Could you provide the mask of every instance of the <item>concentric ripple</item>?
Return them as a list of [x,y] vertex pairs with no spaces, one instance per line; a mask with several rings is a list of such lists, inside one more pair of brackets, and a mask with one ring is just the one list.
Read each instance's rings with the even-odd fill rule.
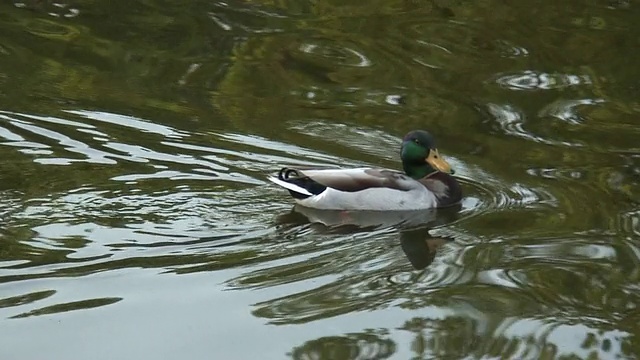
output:
[[372,61],[363,54],[355,49],[347,47],[345,43],[340,46],[327,40],[317,39],[319,40],[306,42],[298,46],[297,51],[302,58],[308,61],[320,61],[327,62],[322,65],[334,67],[338,66],[369,67],[372,66]]
[[511,90],[544,90],[559,89],[576,86],[593,84],[588,74],[552,74],[530,70],[526,70],[521,72],[512,74],[501,74],[494,80],[500,85]]

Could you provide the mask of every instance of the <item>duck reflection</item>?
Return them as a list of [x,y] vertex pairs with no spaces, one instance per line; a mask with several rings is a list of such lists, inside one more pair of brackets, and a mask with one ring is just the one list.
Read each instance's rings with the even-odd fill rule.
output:
[[442,237],[435,237],[430,234],[430,230],[434,227],[450,223],[457,219],[461,205],[437,210],[433,209],[416,211],[395,211],[391,212],[373,211],[341,211],[313,209],[296,205],[289,213],[279,216],[276,221],[280,226],[293,227],[310,224],[314,231],[329,233],[343,234],[365,232],[387,228],[393,228],[397,229],[402,250],[413,267],[418,270],[422,270],[432,263],[439,247],[454,239]]
[[417,229],[400,230],[400,241],[401,247],[404,253],[413,267],[418,270],[421,270],[429,266],[434,260],[438,248],[447,242],[453,240],[453,239],[441,237],[434,237],[429,234],[429,228],[425,227],[415,228]]

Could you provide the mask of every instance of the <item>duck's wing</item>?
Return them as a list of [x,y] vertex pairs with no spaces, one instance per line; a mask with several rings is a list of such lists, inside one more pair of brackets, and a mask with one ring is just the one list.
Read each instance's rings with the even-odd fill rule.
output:
[[355,169],[333,169],[311,170],[292,170],[299,175],[310,179],[323,186],[346,192],[356,192],[371,188],[388,188],[403,191],[408,191],[423,186],[419,183],[401,172],[385,169],[365,168],[357,168]]
[[363,168],[347,169],[335,169],[307,170],[288,168],[282,168],[277,177],[268,177],[269,180],[285,188],[297,199],[302,199],[321,194],[328,188],[346,192],[356,192],[372,188],[384,188],[402,191],[408,191],[423,187],[422,184],[400,172],[386,169]]

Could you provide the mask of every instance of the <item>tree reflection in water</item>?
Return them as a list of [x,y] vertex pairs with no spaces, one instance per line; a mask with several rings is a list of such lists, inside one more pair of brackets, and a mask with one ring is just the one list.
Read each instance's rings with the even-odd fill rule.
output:
[[306,342],[302,345],[294,348],[290,355],[293,359],[300,360],[313,360],[328,359],[339,360],[343,359],[348,360],[359,359],[357,360],[372,359],[386,359],[391,357],[396,351],[396,344],[382,331],[366,331],[368,332],[346,334],[342,336],[332,336],[324,337]]

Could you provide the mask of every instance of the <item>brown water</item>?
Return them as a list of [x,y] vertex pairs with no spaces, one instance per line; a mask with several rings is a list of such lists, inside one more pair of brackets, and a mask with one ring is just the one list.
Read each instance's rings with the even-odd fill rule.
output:
[[[0,4],[0,359],[489,359],[634,359],[640,356],[640,28],[640,3],[632,0],[550,1],[227,1],[112,1],[60,2],[25,0]],[[295,211],[287,193],[265,182],[266,175],[286,165],[399,167],[398,140],[407,130],[431,130],[462,181],[465,197],[459,208],[439,213],[346,216]]]

